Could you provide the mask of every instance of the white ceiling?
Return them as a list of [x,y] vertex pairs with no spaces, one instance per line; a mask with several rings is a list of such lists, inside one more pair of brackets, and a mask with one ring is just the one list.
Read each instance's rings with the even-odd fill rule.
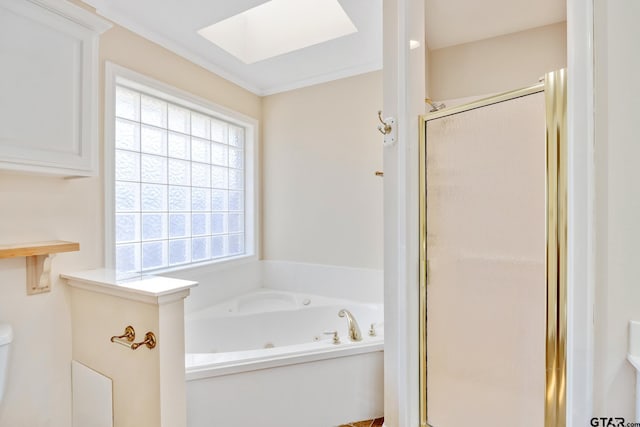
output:
[[[203,67],[259,95],[266,95],[350,76],[382,68],[382,0],[338,0],[359,32],[251,64],[244,63],[198,34],[198,30],[266,2],[264,0],[82,0],[95,8],[99,14],[169,49]],[[425,0],[426,38],[428,49],[435,49],[488,38],[564,21],[566,17],[565,1],[560,0]]]
[[266,2],[264,0],[82,0],[95,8],[99,14],[173,51],[231,81],[259,95],[265,95],[380,69],[382,65],[382,0],[340,0],[341,5],[359,32],[251,64],[244,63],[198,34],[198,30]]
[[564,21],[566,20],[566,2],[561,0],[426,0],[425,13],[426,18],[425,27],[427,45],[429,49],[436,49],[489,38],[521,31]]

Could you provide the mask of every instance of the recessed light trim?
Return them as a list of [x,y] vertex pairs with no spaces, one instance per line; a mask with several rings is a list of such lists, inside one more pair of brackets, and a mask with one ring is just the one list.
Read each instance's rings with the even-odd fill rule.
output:
[[249,64],[357,32],[357,29],[337,0],[272,0],[199,30],[200,35],[245,63]]

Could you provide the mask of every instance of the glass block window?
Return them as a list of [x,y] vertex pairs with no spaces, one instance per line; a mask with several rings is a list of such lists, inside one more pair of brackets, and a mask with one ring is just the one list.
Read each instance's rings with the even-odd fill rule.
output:
[[121,272],[142,272],[200,262],[245,255],[245,128],[162,99],[121,85],[116,85],[115,96],[115,268]]

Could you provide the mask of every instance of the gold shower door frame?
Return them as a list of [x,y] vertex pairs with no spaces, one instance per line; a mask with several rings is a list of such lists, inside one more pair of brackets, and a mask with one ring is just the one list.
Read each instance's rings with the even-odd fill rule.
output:
[[567,173],[566,68],[546,74],[542,83],[526,88],[501,94],[467,104],[438,111],[420,117],[420,248],[420,427],[429,427],[427,420],[428,409],[427,394],[427,300],[428,268],[426,217],[427,213],[426,176],[426,123],[431,120],[541,92],[545,92],[546,122],[546,283],[547,294],[546,309],[546,379],[545,402],[544,427],[566,427],[566,386],[567,286]]

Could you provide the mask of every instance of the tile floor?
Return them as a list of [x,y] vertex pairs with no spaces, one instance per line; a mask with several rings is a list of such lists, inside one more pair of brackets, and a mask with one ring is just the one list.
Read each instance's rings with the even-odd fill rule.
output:
[[384,418],[377,418],[375,419],[363,421],[353,422],[339,426],[340,427],[379,427],[383,426]]

